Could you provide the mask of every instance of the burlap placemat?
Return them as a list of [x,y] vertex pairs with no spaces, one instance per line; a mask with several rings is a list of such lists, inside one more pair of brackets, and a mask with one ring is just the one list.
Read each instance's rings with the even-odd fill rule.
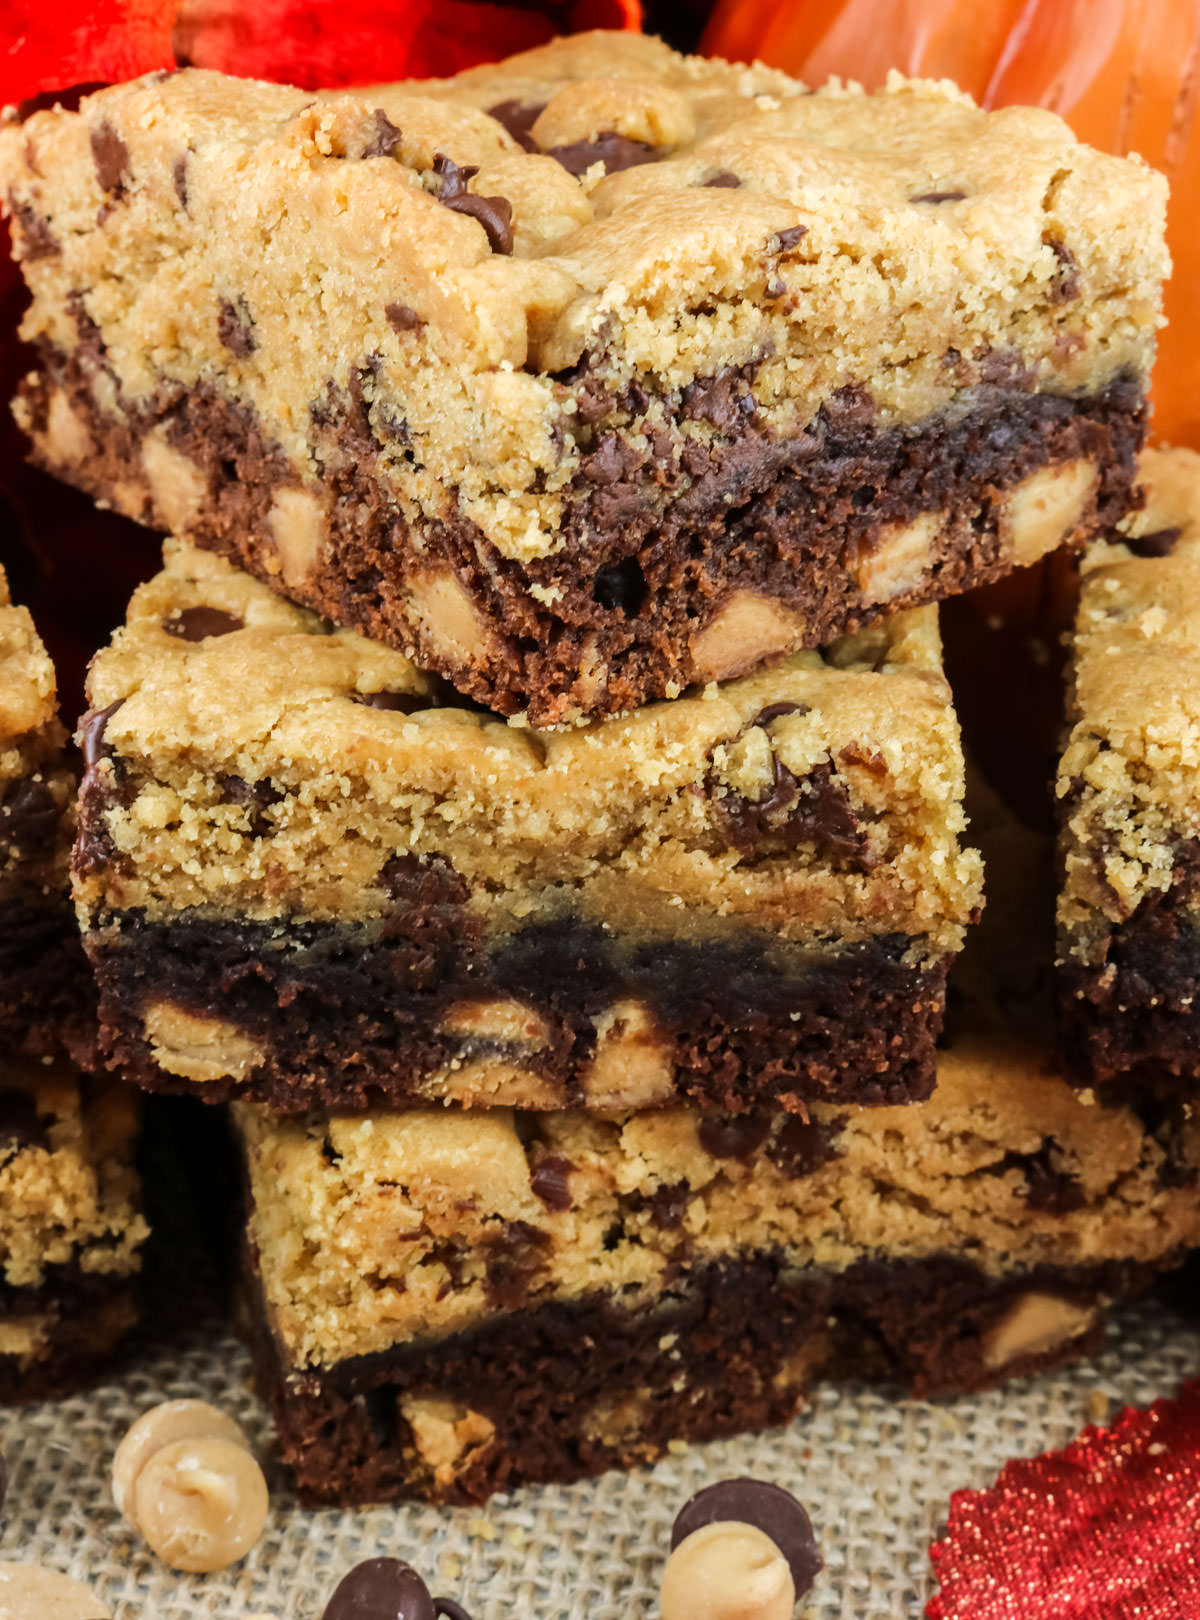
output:
[[12,1470],[0,1556],[50,1563],[90,1583],[119,1620],[140,1616],[242,1618],[262,1612],[286,1620],[317,1620],[339,1575],[362,1558],[388,1552],[416,1564],[435,1591],[458,1597],[478,1620],[651,1620],[673,1515],[690,1492],[722,1476],[753,1472],[795,1490],[812,1514],[828,1567],[801,1613],[809,1620],[890,1620],[919,1615],[930,1589],[926,1548],[942,1526],[952,1490],[990,1483],[1004,1461],[1063,1444],[1085,1423],[1105,1418],[1125,1403],[1146,1404],[1200,1372],[1200,1334],[1156,1304],[1117,1313],[1107,1349],[1093,1363],[979,1397],[940,1403],[888,1399],[871,1390],[818,1391],[808,1412],[784,1431],[684,1449],[649,1474],[612,1475],[570,1488],[529,1489],[472,1511],[405,1506],[354,1512],[305,1512],[292,1500],[279,1467],[267,1460],[273,1507],[265,1536],[241,1566],[221,1574],[192,1578],[165,1570],[123,1526],[111,1503],[107,1478],[113,1450],[134,1416],[158,1400],[188,1395],[205,1397],[233,1413],[246,1427],[262,1457],[270,1459],[270,1424],[250,1390],[248,1358],[234,1339],[202,1329],[140,1359],[124,1375],[81,1397],[0,1415],[0,1441]]

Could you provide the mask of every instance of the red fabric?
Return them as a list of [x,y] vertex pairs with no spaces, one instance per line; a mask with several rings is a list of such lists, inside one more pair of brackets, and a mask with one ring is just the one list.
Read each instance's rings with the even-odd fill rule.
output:
[[114,82],[136,77],[146,72],[176,66],[170,40],[179,0],[6,0],[4,33],[0,41],[0,106],[17,103],[46,91],[62,89],[85,82]]
[[1108,1428],[1089,1426],[1065,1450],[1007,1464],[991,1490],[958,1492],[952,1497],[947,1535],[931,1548],[931,1563],[942,1588],[925,1609],[928,1620],[1196,1620],[1200,1615],[1200,1383],[1188,1383],[1176,1399],[1157,1402],[1147,1410],[1128,1408]]

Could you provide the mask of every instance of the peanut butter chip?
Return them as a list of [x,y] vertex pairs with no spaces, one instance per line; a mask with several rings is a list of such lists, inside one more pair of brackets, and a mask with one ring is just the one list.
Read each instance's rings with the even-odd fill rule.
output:
[[707,1525],[685,1538],[673,1551],[665,1568],[661,1588],[661,1620],[790,1620],[797,1596],[787,1561],[774,1542],[761,1529],[729,1519]]
[[0,1620],[111,1620],[110,1611],[82,1584],[59,1572],[34,1565],[12,1562],[0,1562]]
[[199,1400],[178,1400],[156,1406],[137,1419],[118,1448],[113,1465],[113,1496],[123,1516],[142,1531],[153,1550],[172,1567],[190,1572],[207,1572],[223,1568],[243,1557],[263,1531],[268,1505],[266,1484],[239,1426],[219,1409]]
[[144,1467],[134,1487],[135,1519],[153,1550],[171,1567],[188,1572],[201,1573],[222,1569],[244,1557],[261,1535],[268,1511],[268,1493],[260,1467],[244,1445],[231,1440],[209,1437],[176,1441],[155,1453]]

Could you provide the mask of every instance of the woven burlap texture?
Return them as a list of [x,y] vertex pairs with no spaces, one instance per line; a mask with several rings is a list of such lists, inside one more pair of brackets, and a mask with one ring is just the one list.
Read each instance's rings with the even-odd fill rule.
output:
[[[720,1477],[751,1472],[795,1490],[813,1515],[828,1568],[799,1613],[806,1620],[897,1620],[920,1615],[930,1591],[927,1549],[943,1525],[951,1492],[990,1483],[1005,1460],[1062,1445],[1086,1423],[1173,1392],[1185,1378],[1200,1374],[1200,1333],[1149,1303],[1116,1314],[1106,1350],[1092,1363],[969,1399],[930,1403],[889,1398],[875,1391],[823,1389],[789,1429],[681,1450],[652,1472],[613,1475],[569,1488],[527,1489],[476,1510],[410,1506],[310,1513],[296,1505],[271,1454],[271,1423],[251,1392],[248,1357],[236,1342],[205,1329],[138,1359],[127,1373],[84,1396],[0,1415],[0,1440],[12,1471],[0,1542],[0,1557],[48,1563],[90,1583],[118,1620],[147,1616],[318,1620],[339,1575],[363,1558],[387,1553],[415,1563],[435,1591],[458,1598],[480,1620],[648,1620],[657,1615],[657,1588],[674,1513],[692,1491]],[[159,1400],[196,1395],[221,1405],[243,1423],[267,1469],[273,1503],[265,1536],[244,1563],[219,1575],[185,1577],[165,1569],[121,1522],[110,1501],[109,1470],[114,1447],[136,1414]]]

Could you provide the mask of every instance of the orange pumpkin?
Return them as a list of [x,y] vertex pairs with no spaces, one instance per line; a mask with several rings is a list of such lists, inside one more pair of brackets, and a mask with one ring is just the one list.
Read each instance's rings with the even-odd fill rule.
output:
[[760,59],[816,84],[835,73],[875,88],[893,67],[915,76],[953,78],[988,108],[1019,102],[1044,105],[1065,116],[1081,139],[1120,154],[1138,152],[1167,175],[1172,187],[1168,237],[1176,267],[1165,298],[1169,326],[1161,337],[1154,389],[1156,438],[1200,446],[1200,225],[1200,0],[987,0],[896,0],[884,7],[875,0],[720,0],[704,39],[706,51],[739,60]]

